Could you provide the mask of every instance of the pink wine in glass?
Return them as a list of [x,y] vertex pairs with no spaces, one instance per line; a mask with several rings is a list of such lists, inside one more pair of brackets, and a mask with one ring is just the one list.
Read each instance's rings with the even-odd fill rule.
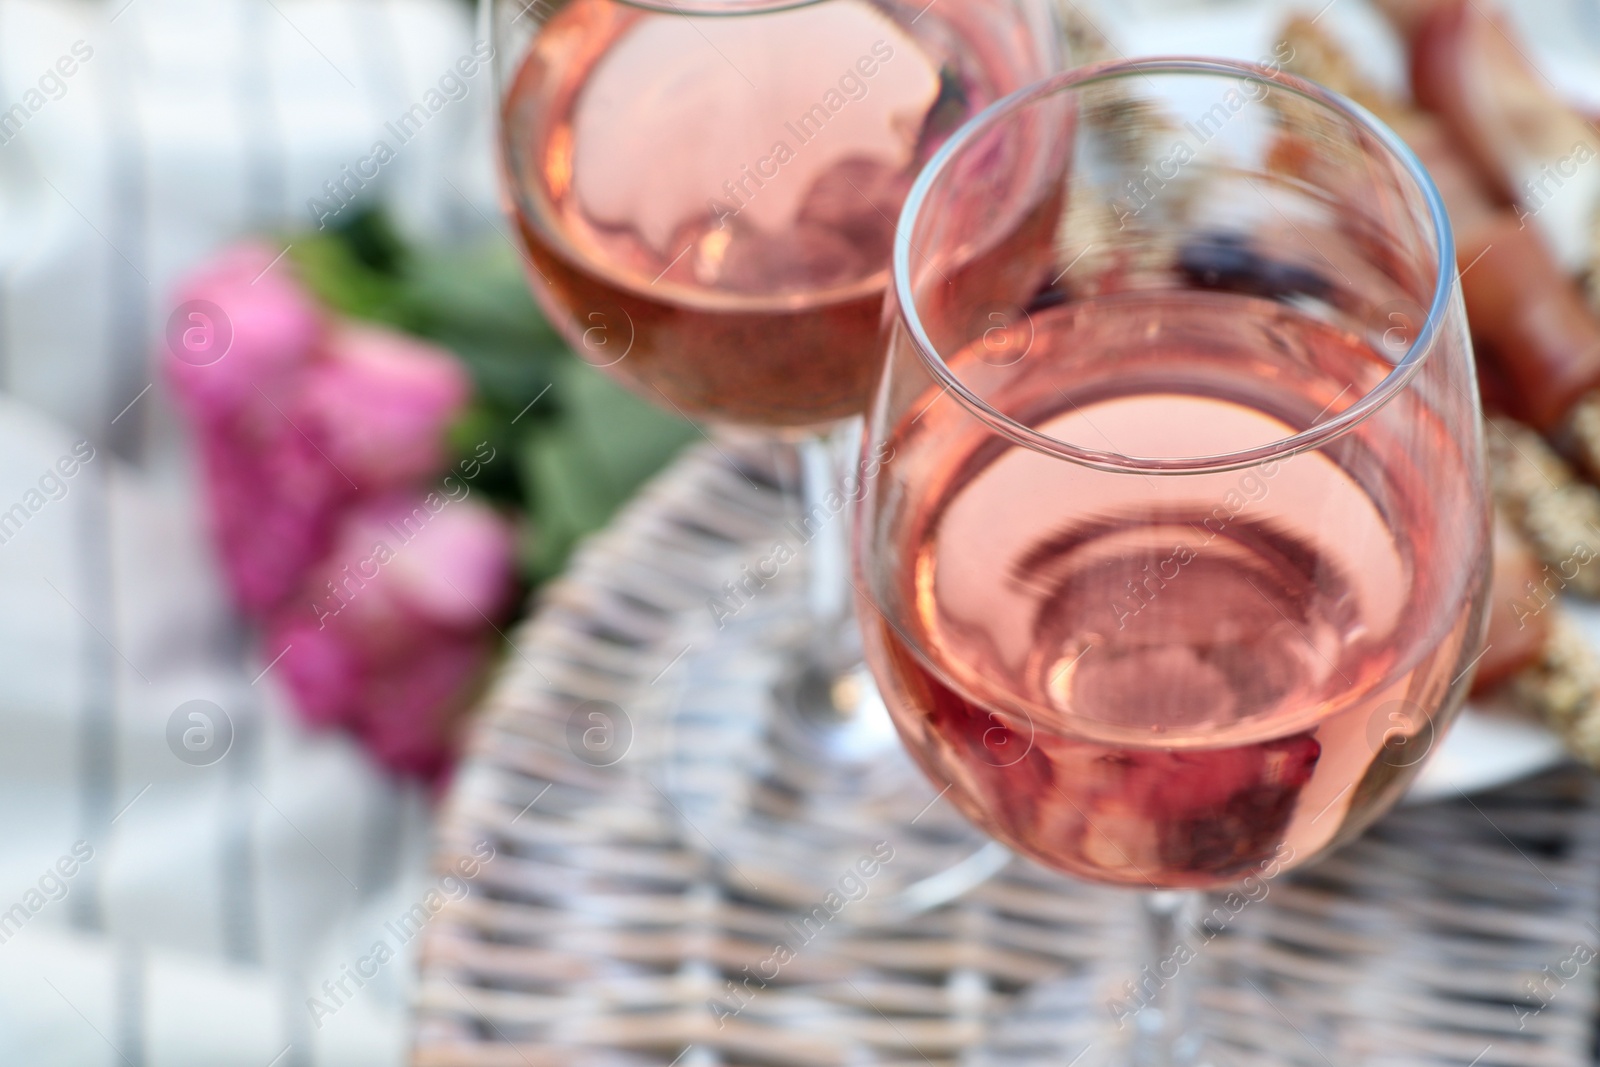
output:
[[535,271],[533,290],[582,357],[688,416],[751,424],[810,426],[863,411],[881,361],[878,331],[896,218],[917,169],[971,112],[1045,71],[1015,20],[997,19],[982,3],[930,9],[904,27],[864,0],[841,0],[751,15],[694,18],[601,0],[576,0],[561,7],[536,36],[503,101],[503,159],[515,217]]
[[[1405,411],[1362,424],[1324,449],[1233,472],[1180,475],[1111,474],[1007,443],[943,396],[889,437],[902,476],[934,489],[888,519],[905,586],[887,592],[904,606],[893,625],[866,606],[869,652],[902,735],[923,765],[970,818],[1006,844],[1080,878],[1149,889],[1227,885],[1274,859],[1308,858],[1363,826],[1394,799],[1440,727],[1422,709],[1451,712],[1478,638],[1470,569],[1416,566],[1452,532],[1440,487],[1471,484],[1472,473],[1444,427],[1413,389],[1389,401]],[[1064,442],[1127,456],[1195,457],[1231,453],[1281,440],[1368,391],[1393,368],[1363,338],[1269,301],[1222,293],[1131,293],[1034,311],[1002,344],[990,335],[949,362],[955,375],[1009,418]]]

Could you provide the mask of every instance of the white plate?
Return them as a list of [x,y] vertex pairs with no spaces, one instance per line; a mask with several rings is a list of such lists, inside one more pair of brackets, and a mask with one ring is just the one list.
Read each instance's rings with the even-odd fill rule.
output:
[[1495,713],[1487,705],[1467,706],[1439,749],[1425,765],[1405,798],[1405,803],[1423,803],[1496,788],[1561,763],[1567,757],[1561,742],[1544,727],[1509,712]]
[[[1497,711],[1491,702],[1476,701],[1466,708],[1438,751],[1426,765],[1407,796],[1407,802],[1422,802],[1494,788],[1556,765],[1567,757],[1561,742],[1545,728],[1508,710]],[[1561,607],[1582,626],[1593,648],[1600,649],[1600,604],[1566,599]]]

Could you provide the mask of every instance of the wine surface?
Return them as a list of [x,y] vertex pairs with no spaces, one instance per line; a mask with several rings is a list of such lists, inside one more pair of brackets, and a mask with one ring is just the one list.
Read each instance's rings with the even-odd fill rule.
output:
[[[860,611],[890,707],[913,752],[969,816],[1007,844],[1077,876],[1138,887],[1212,886],[1234,881],[1277,856],[1304,859],[1368,821],[1405,784],[1454,707],[1478,636],[1472,551],[1482,551],[1481,516],[1455,516],[1445,486],[1469,484],[1463,459],[1431,412],[1409,391],[1329,448],[1242,470],[1194,475],[1106,473],[997,440],[946,396],[894,435],[894,464],[931,492],[891,519],[900,611],[893,626],[869,605]],[[998,409],[1057,440],[1119,455],[1177,457],[1222,455],[1282,439],[1373,387],[1391,368],[1363,340],[1264,300],[1223,294],[1141,294],[1035,311],[1008,346],[987,337],[950,363]]]
[[918,168],[968,115],[1032,77],[1017,25],[998,29],[982,4],[947,15],[933,8],[904,28],[863,0],[845,0],[760,15],[693,19],[602,0],[574,0],[539,31],[503,102],[503,156],[514,213],[531,262],[533,290],[581,357],[690,417],[754,424],[810,426],[862,411],[882,359],[878,330],[897,215]]

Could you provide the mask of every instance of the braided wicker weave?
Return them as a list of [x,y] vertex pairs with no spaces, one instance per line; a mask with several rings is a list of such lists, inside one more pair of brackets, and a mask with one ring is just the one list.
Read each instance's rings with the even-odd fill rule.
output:
[[[423,949],[412,1062],[418,1067],[677,1064],[869,1065],[958,1063],[986,1042],[996,1063],[1044,1058],[1084,1004],[1106,1004],[1135,976],[1126,952],[1137,911],[1130,895],[1075,883],[1020,861],[955,904],[897,923],[812,919],[753,896],[658,785],[660,728],[673,715],[673,673],[688,645],[736,641],[755,610],[716,631],[705,603],[730,576],[769,548],[783,508],[781,495],[733,445],[689,451],[585,549],[513,638],[515,648],[479,722],[442,820],[441,869],[489,843],[495,850],[466,896],[433,919]],[[1600,944],[1600,804],[1588,773],[1565,769],[1496,794],[1400,810],[1342,853],[1262,887],[1251,902],[1216,897],[1224,928],[1207,928],[1197,959],[1200,1010],[1229,1064],[1558,1066],[1591,1064]],[[760,611],[781,613],[798,590],[780,582],[764,591]],[[735,714],[751,697],[728,671],[717,699]]]

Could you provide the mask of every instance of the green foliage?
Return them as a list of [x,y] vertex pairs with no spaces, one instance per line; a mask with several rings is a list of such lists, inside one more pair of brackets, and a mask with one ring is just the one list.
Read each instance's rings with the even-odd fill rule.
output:
[[544,577],[558,570],[579,538],[604,524],[637,487],[659,469],[693,435],[692,427],[615,384],[611,379],[575,358],[558,364],[555,391],[563,398],[561,416],[533,427],[521,437],[518,468],[524,479],[524,497],[536,503],[539,521],[529,563],[532,576]]
[[526,579],[537,583],[557,573],[580,538],[603,525],[640,484],[664,465],[695,432],[689,424],[648,404],[576,358],[531,298],[516,252],[499,236],[469,247],[441,249],[406,248],[381,214],[369,211],[334,229],[294,238],[291,255],[303,281],[329,307],[345,315],[377,321],[425,338],[453,351],[472,375],[476,397],[451,432],[452,445],[463,457],[487,440],[500,458],[485,467],[475,487],[528,516],[521,561]]

